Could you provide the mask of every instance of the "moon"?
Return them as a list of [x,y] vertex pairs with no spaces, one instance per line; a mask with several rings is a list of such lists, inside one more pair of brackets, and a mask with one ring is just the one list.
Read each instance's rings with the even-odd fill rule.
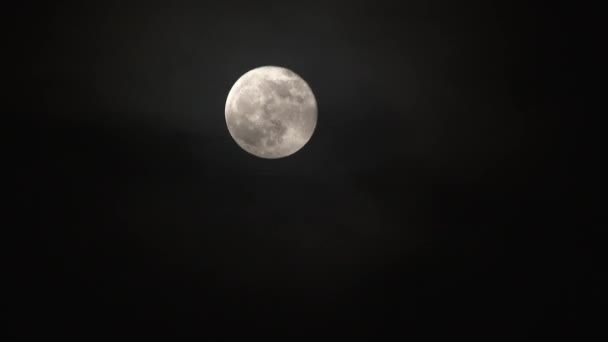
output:
[[317,104],[314,94],[309,86],[299,75],[288,69],[275,66],[262,66],[249,71],[239,78],[231,89],[228,95],[225,108],[225,116],[228,129],[232,137],[239,146],[246,151],[258,157],[269,159],[275,159],[289,156],[297,152],[310,140],[316,127],[317,119]]

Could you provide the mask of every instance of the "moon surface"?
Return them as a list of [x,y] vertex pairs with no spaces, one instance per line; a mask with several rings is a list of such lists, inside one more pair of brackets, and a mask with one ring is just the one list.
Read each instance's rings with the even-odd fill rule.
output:
[[317,103],[314,95],[308,84],[298,75],[289,69],[273,66],[264,66],[249,71],[239,78],[231,89],[227,98],[225,109],[226,124],[231,135],[238,145],[246,151],[260,158],[275,159],[289,156],[300,150],[310,139],[315,129],[317,121]]

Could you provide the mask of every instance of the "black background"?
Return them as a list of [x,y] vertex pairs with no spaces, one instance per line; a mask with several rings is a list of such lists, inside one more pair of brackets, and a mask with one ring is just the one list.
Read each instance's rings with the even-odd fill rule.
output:
[[[582,229],[598,224],[588,207],[595,205],[576,175],[583,167],[579,73],[571,53],[582,45],[570,7],[488,1],[341,2],[174,2],[76,1],[39,4],[25,2],[5,12],[19,57],[14,110],[24,125],[20,200],[27,205],[28,243],[14,260],[20,292],[15,292],[20,333],[82,336],[152,334],[217,338],[282,334],[323,338],[328,332],[372,338],[391,332],[406,338],[420,332],[427,334],[487,333],[497,336],[543,336],[549,331],[579,334],[581,320],[588,322],[586,303],[594,301],[595,268]],[[312,140],[294,156],[277,160],[261,160],[241,150],[229,135],[224,119],[224,103],[231,86],[245,72],[261,65],[277,65],[292,69],[309,83],[319,103],[319,121]]]

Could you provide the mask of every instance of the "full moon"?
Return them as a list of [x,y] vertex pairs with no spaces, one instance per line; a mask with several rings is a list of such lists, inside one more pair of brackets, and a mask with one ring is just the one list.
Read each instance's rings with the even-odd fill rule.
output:
[[231,89],[228,95],[225,108],[225,116],[228,129],[232,137],[241,148],[254,155],[262,158],[275,159],[289,156],[300,150],[310,139],[315,129],[317,121],[317,103],[314,95],[308,84],[298,75],[289,69],[273,66],[264,66],[252,70],[246,73],[238,79]]

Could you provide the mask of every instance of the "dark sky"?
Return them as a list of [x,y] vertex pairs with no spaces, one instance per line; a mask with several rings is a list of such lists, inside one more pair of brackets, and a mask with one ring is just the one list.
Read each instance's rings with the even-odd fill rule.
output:
[[[309,2],[59,1],[46,4],[23,3],[14,9],[14,41],[24,54],[17,67],[24,76],[12,86],[26,95],[12,98],[27,133],[21,198],[31,208],[27,220],[35,225],[19,258],[23,293],[17,313],[21,331],[61,336],[160,334],[212,337],[240,335],[249,337],[279,333],[296,336],[310,333],[318,339],[332,333],[370,337],[390,332],[408,339],[418,332],[450,336],[480,332],[494,335],[543,336],[550,327],[576,334],[586,301],[594,299],[583,285],[596,272],[577,231],[581,225],[595,223],[593,215],[580,220],[584,204],[575,198],[582,190],[573,174],[581,123],[574,114],[578,97],[570,50],[581,42],[562,15],[570,9],[507,1]],[[224,106],[229,89],[242,74],[263,64],[292,68],[309,83],[319,103],[319,121],[312,139],[301,151],[285,159],[261,160],[240,149],[225,127]]]

